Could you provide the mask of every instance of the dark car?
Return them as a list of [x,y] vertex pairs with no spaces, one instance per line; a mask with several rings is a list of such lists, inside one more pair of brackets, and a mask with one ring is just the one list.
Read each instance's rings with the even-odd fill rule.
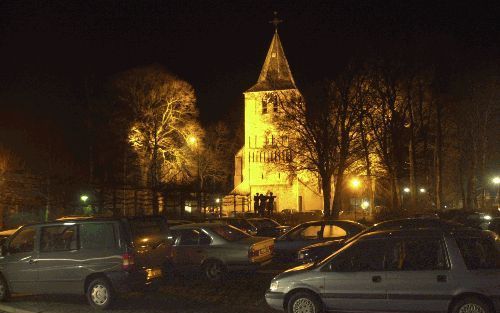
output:
[[173,253],[170,261],[173,269],[176,271],[202,271],[208,280],[217,281],[222,279],[226,271],[239,270],[249,270],[256,269],[270,262],[272,258],[272,253],[274,246],[274,242],[273,238],[257,237],[251,236],[239,229],[232,226],[219,223],[196,223],[176,226],[171,229],[174,240]]
[[323,220],[317,221],[307,222],[296,226],[275,240],[275,259],[281,261],[295,261],[297,252],[304,247],[312,244],[334,240],[344,240],[352,237],[363,231],[366,227],[359,223],[347,220]]
[[442,220],[431,217],[432,218],[409,218],[386,221],[376,224],[366,229],[354,237],[346,240],[343,239],[331,241],[310,245],[301,249],[297,254],[297,261],[301,263],[315,262],[315,261],[323,259],[358,237],[367,233],[384,230],[395,229],[407,229],[430,228],[452,229],[453,228],[461,227],[463,225],[460,224]]
[[257,230],[256,236],[271,237],[276,238],[287,232],[291,227],[289,226],[282,225],[270,218],[249,218],[247,221],[254,225]]
[[251,235],[257,235],[257,227],[255,226],[251,223],[245,218],[240,218],[222,217],[224,218],[220,218],[208,219],[207,222],[214,223],[220,223],[230,225],[242,230],[247,233]]
[[2,245],[0,260],[0,300],[5,300],[11,293],[45,294],[85,294],[90,304],[95,308],[106,309],[114,302],[117,294],[142,289],[156,281],[162,276],[162,269],[168,249],[167,229],[160,219],[147,218],[127,219],[106,219],[88,218],[24,225]]
[[483,225],[487,224],[491,219],[491,215],[485,213],[461,209],[455,210],[447,210],[440,214],[440,217],[443,219],[455,222],[471,227],[483,229]]
[[499,237],[500,235],[500,217],[495,217],[497,218],[492,218],[489,222],[486,229],[495,232]]

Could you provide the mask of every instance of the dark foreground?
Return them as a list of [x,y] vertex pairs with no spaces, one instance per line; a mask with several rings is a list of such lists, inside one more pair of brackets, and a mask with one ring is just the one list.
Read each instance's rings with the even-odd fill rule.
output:
[[[278,312],[269,308],[265,302],[264,295],[273,276],[280,271],[266,270],[255,273],[231,273],[223,283],[217,284],[208,282],[199,275],[193,274],[176,276],[166,282],[156,291],[130,294],[119,299],[110,312],[121,313],[164,312],[209,313],[218,313],[247,312],[251,313]],[[84,296],[75,296],[71,295],[59,296],[15,296],[7,302],[1,304],[14,308],[33,312],[56,313],[79,313],[100,312],[93,309],[88,305]]]

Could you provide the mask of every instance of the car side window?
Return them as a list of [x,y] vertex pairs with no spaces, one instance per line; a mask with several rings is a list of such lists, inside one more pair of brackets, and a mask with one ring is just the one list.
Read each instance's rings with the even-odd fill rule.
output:
[[83,223],[79,226],[80,228],[80,240],[82,248],[91,250],[112,249],[117,247],[117,240],[114,227],[112,223]]
[[10,241],[8,249],[9,253],[13,254],[20,253],[25,253],[34,251],[36,231],[36,227],[25,227],[15,235],[15,237]]
[[391,241],[387,258],[387,269],[391,271],[414,271],[437,270],[444,270],[449,268],[444,245],[441,238],[404,238]]
[[386,239],[365,239],[357,242],[333,258],[329,266],[329,270],[337,272],[355,272],[378,271],[384,270],[384,261],[386,249]]
[[199,241],[199,245],[203,246],[210,245],[212,241],[212,239],[206,234],[202,232],[200,232]]
[[69,251],[78,249],[77,236],[77,229],[76,225],[60,225],[58,226],[41,227],[41,231],[40,252],[46,252]]
[[199,231],[195,230],[184,230],[180,232],[180,236],[178,245],[183,246],[189,246],[198,245],[199,237]]
[[484,269],[496,269],[500,268],[500,256],[498,251],[495,247],[493,242],[484,238],[457,238],[456,240],[461,254],[463,258],[466,265],[467,269],[471,270]]
[[336,238],[342,238],[346,236],[347,236],[347,232],[342,228],[338,226],[326,224],[324,227],[323,232],[323,238],[333,239]]
[[320,225],[312,225],[301,228],[300,228],[296,230],[292,233],[290,234],[290,238],[293,240],[310,240],[319,239],[321,235],[322,226]]

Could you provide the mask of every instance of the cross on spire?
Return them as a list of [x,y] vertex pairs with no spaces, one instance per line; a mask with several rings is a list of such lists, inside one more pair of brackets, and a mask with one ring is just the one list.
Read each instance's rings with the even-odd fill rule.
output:
[[278,18],[277,16],[277,12],[275,10],[274,12],[274,17],[269,23],[273,24],[275,27],[275,31],[277,31],[278,25],[283,22],[283,21]]

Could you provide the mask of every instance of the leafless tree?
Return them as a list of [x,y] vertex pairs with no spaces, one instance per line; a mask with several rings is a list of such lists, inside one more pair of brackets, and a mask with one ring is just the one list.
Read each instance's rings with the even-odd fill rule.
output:
[[189,136],[198,136],[200,129],[197,120],[197,110],[195,104],[196,99],[194,91],[191,85],[169,73],[159,66],[150,66],[130,70],[122,74],[116,79],[115,84],[119,92],[121,101],[129,105],[132,110],[134,117],[129,133],[129,141],[139,156],[147,172],[147,182],[153,193],[153,213],[159,213],[157,194],[161,183],[180,180],[186,177],[186,164],[192,159],[192,155],[186,153],[186,144]]

